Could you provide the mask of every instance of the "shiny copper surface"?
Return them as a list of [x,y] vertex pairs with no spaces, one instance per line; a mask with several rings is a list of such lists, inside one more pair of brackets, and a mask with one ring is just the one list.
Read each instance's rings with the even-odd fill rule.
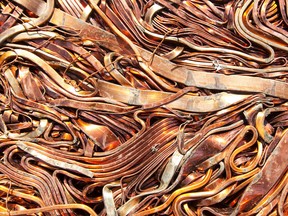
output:
[[154,215],[196,216],[205,215],[230,216],[245,215],[288,215],[288,90],[287,76],[288,40],[288,0],[83,0],[0,0],[0,31],[0,159],[0,215],[101,215],[116,216],[135,215],[139,216]]

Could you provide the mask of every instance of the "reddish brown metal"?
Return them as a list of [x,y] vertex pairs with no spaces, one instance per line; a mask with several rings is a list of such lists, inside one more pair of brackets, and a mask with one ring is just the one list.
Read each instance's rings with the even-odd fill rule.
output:
[[288,119],[287,51],[288,3],[284,0],[216,0],[53,0],[0,0],[0,153],[0,215],[106,215],[110,216],[123,215],[207,215],[286,215],[288,211],[287,133]]

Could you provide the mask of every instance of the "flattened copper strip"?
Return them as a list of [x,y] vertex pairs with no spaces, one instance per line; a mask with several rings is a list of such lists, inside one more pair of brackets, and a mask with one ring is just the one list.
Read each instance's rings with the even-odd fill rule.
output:
[[31,29],[31,28],[42,24],[49,20],[53,12],[54,8],[54,0],[48,0],[44,10],[42,14],[37,18],[31,20],[30,22],[17,25],[5,31],[0,34],[0,44],[3,44],[6,40],[10,38],[10,37],[22,32],[26,31],[27,29]]
[[[256,77],[251,77],[236,75],[227,75],[204,72],[193,71],[188,68],[181,66],[180,67],[161,57],[154,55],[153,61],[150,68],[154,68],[155,73],[173,80],[184,84],[188,86],[195,86],[201,88],[213,89],[220,90],[229,90],[249,92],[260,92],[269,95],[286,99],[288,99],[288,93],[282,90],[288,88],[288,84],[284,82],[272,80],[265,79]],[[151,53],[146,50],[138,47],[144,59],[151,59]]]
[[234,215],[241,212],[246,212],[253,208],[253,207],[257,205],[258,201],[273,187],[278,180],[284,173],[282,173],[287,171],[288,157],[284,156],[288,154],[287,142],[288,136],[288,131],[286,130],[283,134],[282,138],[269,157],[259,173],[258,172],[257,176],[246,189],[240,200],[238,205],[233,214]]
[[53,159],[46,156],[29,147],[22,142],[17,142],[17,147],[37,158],[38,158],[53,166],[78,172],[83,174],[91,178],[93,177],[93,172],[89,171],[84,168],[74,164],[65,163],[65,162]]
[[16,22],[20,15],[22,14],[23,10],[21,8],[17,7],[15,7],[13,12],[12,12],[10,17],[8,17],[8,18],[3,25],[1,25],[0,29],[0,33],[1,33],[12,27]]
[[[115,36],[95,26],[93,26],[68,14],[56,8],[55,8],[52,16],[50,20],[51,23],[57,26],[63,26],[69,29],[74,29],[79,32],[80,35],[85,39],[90,39],[111,50],[115,51],[119,51],[119,45],[117,41]],[[35,0],[12,0],[15,2],[25,7],[33,12],[37,15],[41,15],[46,5],[45,1]]]
[[[110,97],[110,95],[113,95],[113,99],[132,105],[142,105],[151,104],[168,98],[172,95],[171,93],[155,91],[151,90],[140,90],[132,88],[126,87],[121,86],[99,80],[98,82],[99,94],[104,97]],[[184,96],[168,104],[167,106],[173,108],[190,111],[191,112],[209,112],[218,110],[231,105],[245,99],[249,95],[239,95],[223,93],[221,93],[211,96]]]
[[[5,54],[1,56],[0,61],[0,65],[3,65],[3,62],[12,57],[21,56],[34,62],[39,66],[44,68],[45,72],[58,84],[64,88],[62,89],[64,89],[75,95],[83,95],[81,96],[87,95],[85,92],[80,92],[78,93],[76,89],[72,86],[66,83],[62,77],[51,67],[43,60],[34,54],[29,52],[25,50],[16,49],[13,51],[7,51]],[[93,95],[93,93],[91,94],[90,92],[90,95]]]

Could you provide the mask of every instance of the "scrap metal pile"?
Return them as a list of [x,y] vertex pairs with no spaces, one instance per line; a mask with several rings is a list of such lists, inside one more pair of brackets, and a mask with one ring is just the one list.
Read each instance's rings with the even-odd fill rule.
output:
[[1,68],[0,83],[0,215],[138,215],[190,215],[288,215],[288,82],[288,0],[93,0],[0,0],[0,62]]

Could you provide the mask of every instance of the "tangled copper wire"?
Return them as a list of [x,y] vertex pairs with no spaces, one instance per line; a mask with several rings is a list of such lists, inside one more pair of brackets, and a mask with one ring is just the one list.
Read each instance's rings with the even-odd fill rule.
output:
[[0,31],[0,64],[1,68],[0,83],[0,153],[0,215],[106,215],[111,216],[180,215],[233,215],[288,215],[288,101],[287,67],[288,57],[288,0],[45,0],[1,0]]

